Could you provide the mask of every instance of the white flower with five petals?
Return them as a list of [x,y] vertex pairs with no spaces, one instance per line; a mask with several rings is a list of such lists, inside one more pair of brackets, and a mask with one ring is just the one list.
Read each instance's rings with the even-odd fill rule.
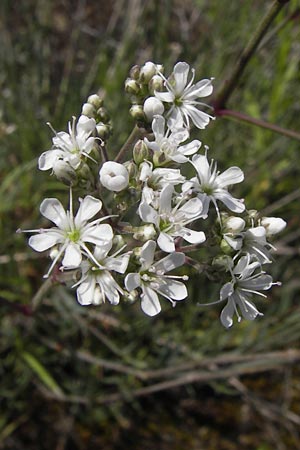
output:
[[191,68],[192,76],[189,82],[188,79],[190,67],[186,62],[178,62],[174,67],[172,75],[167,81],[162,75],[167,92],[161,92],[155,91],[155,96],[163,102],[171,103],[171,107],[168,116],[176,121],[180,117],[186,125],[184,126],[189,127],[190,118],[195,126],[200,129],[204,129],[208,124],[212,116],[198,109],[198,107],[208,106],[197,99],[211,95],[213,88],[211,79],[204,79],[193,85],[195,70]]
[[87,244],[91,244],[98,246],[109,243],[113,237],[113,232],[110,224],[100,224],[106,217],[97,219],[91,222],[88,221],[97,214],[102,209],[102,203],[100,200],[88,195],[81,202],[75,218],[73,215],[72,198],[72,194],[70,194],[70,210],[65,211],[60,201],[54,198],[46,198],[41,204],[40,211],[43,216],[54,223],[56,226],[49,229],[29,230],[27,231],[36,231],[40,233],[29,238],[29,244],[35,251],[42,252],[48,250],[53,247],[57,248],[56,255],[45,277],[48,277],[55,264],[63,256],[62,264],[63,268],[78,268],[82,260],[82,255],[88,256],[97,264]]
[[180,163],[184,163],[188,161],[187,157],[196,153],[201,146],[201,141],[196,140],[184,145],[179,145],[190,137],[187,129],[183,127],[181,121],[173,124],[171,129],[168,126],[165,132],[165,119],[159,115],[154,117],[152,124],[152,128],[155,139],[154,141],[149,141],[146,137],[144,140],[148,147],[156,153],[164,154],[167,160],[171,160]]
[[202,202],[197,198],[193,198],[182,204],[180,202],[174,207],[172,207],[172,200],[174,189],[172,185],[166,185],[161,191],[158,203],[158,211],[145,201],[142,201],[139,207],[138,212],[141,219],[146,223],[151,223],[155,225],[159,235],[157,241],[157,243],[162,250],[166,252],[175,252],[175,239],[180,237],[192,244],[199,244],[205,241],[205,234],[201,231],[195,231],[187,228],[187,225],[200,217],[202,213]]
[[72,122],[68,123],[69,133],[61,132],[56,133],[52,140],[53,144],[53,148],[41,154],[38,163],[39,169],[43,171],[48,170],[53,168],[58,160],[62,160],[68,163],[75,170],[79,167],[83,157],[86,157],[92,159],[89,155],[95,146],[95,138],[91,135],[95,129],[96,125],[95,119],[86,117],[87,116],[80,116],[76,125],[76,119],[74,116]]
[[130,292],[138,288],[142,289],[141,300],[141,307],[144,313],[150,316],[155,316],[161,311],[161,307],[159,299],[159,294],[167,299],[175,306],[177,301],[185,299],[188,295],[186,287],[179,279],[188,280],[187,276],[180,277],[169,275],[165,275],[165,273],[183,265],[185,260],[185,255],[182,253],[172,253],[159,261],[154,263],[154,256],[156,247],[156,243],[150,239],[141,249],[140,258],[141,267],[139,272],[135,273],[129,273],[125,279],[125,287]]
[[120,295],[124,294],[123,290],[115,280],[111,273],[112,271],[117,273],[124,274],[127,268],[130,256],[129,253],[118,255],[122,249],[115,254],[110,256],[108,254],[112,247],[112,240],[106,242],[100,247],[96,247],[92,257],[98,262],[97,266],[92,260],[84,260],[80,266],[82,273],[81,279],[72,287],[77,287],[77,300],[83,306],[92,304],[97,305],[104,303],[106,298],[112,305],[116,305],[119,303]]
[[[221,288],[220,295],[220,301],[228,300],[226,305],[221,312],[221,323],[227,328],[231,327],[233,323],[233,316],[236,312],[239,322],[241,318],[236,307],[238,306],[244,319],[249,320],[254,320],[258,315],[262,315],[251,301],[250,299],[254,293],[255,294],[266,298],[266,295],[259,291],[270,289],[273,284],[272,277],[261,270],[261,264],[257,261],[251,262],[251,257],[249,254],[241,257],[232,271],[232,281],[227,283]],[[260,269],[257,273],[256,269]]]
[[197,177],[193,178],[184,185],[182,189],[186,190],[191,189],[196,192],[198,197],[203,202],[203,216],[208,213],[209,206],[211,201],[213,202],[218,213],[217,200],[221,201],[227,208],[236,213],[240,213],[245,210],[245,206],[242,200],[234,198],[228,191],[228,186],[242,182],[244,178],[244,175],[241,169],[237,167],[231,167],[221,174],[217,170],[217,166],[213,159],[209,165],[206,155],[194,155],[192,159],[192,163],[197,172]]

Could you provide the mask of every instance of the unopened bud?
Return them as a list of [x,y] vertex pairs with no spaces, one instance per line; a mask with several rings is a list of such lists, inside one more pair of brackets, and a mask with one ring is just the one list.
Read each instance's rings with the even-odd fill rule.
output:
[[87,102],[88,103],[92,105],[97,109],[98,109],[103,106],[103,99],[98,96],[100,95],[94,94],[93,94],[88,97]]
[[223,238],[220,244],[220,247],[223,252],[227,255],[230,255],[231,254],[233,250],[231,246],[230,247],[229,243],[224,239]]
[[128,94],[132,95],[136,95],[139,93],[140,89],[140,87],[138,83],[134,80],[130,78],[128,78],[125,82],[125,90]]
[[102,106],[97,111],[97,115],[100,121],[106,124],[110,119],[110,117],[106,108]]
[[140,66],[136,65],[134,65],[130,70],[129,74],[132,79],[137,80],[138,80],[138,79],[140,75]]
[[122,164],[112,161],[106,161],[103,165],[99,172],[101,184],[110,191],[119,192],[123,190],[128,186],[129,180],[129,175],[126,168]]
[[283,219],[274,217],[263,217],[261,220],[261,224],[266,230],[266,234],[267,236],[271,236],[281,232],[286,226],[286,222]]
[[142,67],[140,73],[140,81],[143,83],[148,83],[152,77],[156,74],[156,65],[152,62],[146,62]]
[[162,102],[158,99],[155,97],[148,97],[144,103],[143,109],[146,116],[149,122],[151,122],[154,116],[157,115],[162,115],[164,111],[164,106]]
[[139,227],[137,227],[135,232],[133,235],[134,239],[139,240],[143,242],[145,242],[151,239],[155,238],[156,234],[157,234],[153,224],[149,224]]
[[89,167],[86,163],[82,163],[78,171],[77,172],[78,177],[83,180],[90,180],[93,178],[91,172],[90,168]]
[[96,127],[97,133],[99,137],[105,141],[106,140],[107,140],[111,133],[111,126],[107,124],[101,122],[96,125]]
[[231,257],[225,255],[221,255],[215,257],[212,262],[212,266],[213,266],[227,270],[230,268],[232,268],[234,263]]
[[125,168],[126,167],[129,177],[130,180],[134,179],[135,181],[137,177],[137,167],[134,161],[131,160],[124,163]]
[[136,164],[139,165],[145,160],[147,160],[149,156],[149,150],[146,144],[143,140],[138,140],[134,146],[133,151],[133,158]]
[[164,84],[164,82],[161,76],[157,75],[154,75],[149,82],[148,87],[149,87],[149,91],[153,94],[155,91],[159,91],[163,90]]
[[225,232],[234,233],[238,233],[240,232],[244,229],[245,225],[245,221],[241,218],[240,217],[230,216],[224,222],[225,228]]
[[96,113],[96,109],[95,108],[92,104],[88,103],[84,103],[82,106],[82,109],[81,114],[90,118],[94,118]]
[[137,105],[132,105],[132,106],[129,111],[131,116],[137,121],[143,121],[146,119],[143,109],[144,108],[140,105],[139,105],[135,104]]
[[65,184],[69,186],[73,186],[76,184],[77,180],[77,175],[75,171],[70,165],[70,164],[63,160],[57,160],[53,165],[53,171],[58,180],[62,181]]

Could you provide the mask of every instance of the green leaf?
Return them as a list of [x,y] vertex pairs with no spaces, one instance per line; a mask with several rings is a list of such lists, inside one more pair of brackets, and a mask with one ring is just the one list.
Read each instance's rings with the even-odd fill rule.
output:
[[30,368],[39,378],[43,383],[46,386],[53,392],[60,395],[64,395],[62,390],[56,382],[52,376],[42,364],[31,354],[27,352],[23,352],[21,356],[25,361]]

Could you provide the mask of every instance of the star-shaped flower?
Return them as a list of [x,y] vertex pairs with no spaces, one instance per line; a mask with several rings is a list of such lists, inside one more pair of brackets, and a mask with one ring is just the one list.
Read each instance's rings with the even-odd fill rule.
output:
[[161,92],[155,91],[155,96],[163,102],[170,103],[171,107],[169,113],[169,117],[175,120],[182,119],[185,124],[185,126],[189,128],[190,118],[195,126],[200,129],[204,129],[208,124],[212,116],[198,109],[198,107],[207,107],[207,105],[197,100],[197,99],[211,95],[213,90],[212,79],[204,79],[193,85],[195,70],[191,68],[192,76],[189,82],[188,79],[190,67],[186,62],[178,62],[174,67],[171,77],[167,80],[162,75],[167,92]]

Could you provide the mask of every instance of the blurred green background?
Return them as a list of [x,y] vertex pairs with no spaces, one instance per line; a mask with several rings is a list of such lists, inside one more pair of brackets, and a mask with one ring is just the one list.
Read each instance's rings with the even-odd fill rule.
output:
[[[155,318],[144,317],[138,304],[82,308],[76,302],[74,293],[56,285],[44,295],[38,309],[31,311],[31,300],[41,285],[48,261],[44,255],[36,254],[27,247],[26,236],[15,234],[17,228],[29,229],[43,226],[38,207],[44,197],[55,196],[66,202],[68,190],[47,173],[40,173],[36,168],[38,155],[51,147],[52,134],[46,125],[49,120],[57,130],[64,130],[72,115],[79,115],[82,104],[89,94],[100,91],[113,119],[115,131],[108,148],[115,155],[133,126],[128,114],[129,102],[123,94],[123,85],[130,66],[150,60],[164,64],[169,73],[176,61],[185,60],[196,69],[197,79],[214,76],[215,93],[219,90],[241,52],[272,2],[268,0],[239,1],[225,0],[153,0],[115,0],[110,2],[75,0],[2,0],[0,6],[0,291],[1,327],[0,448],[16,450],[156,449],[235,450],[299,449],[300,409],[299,352],[300,324],[299,281],[300,221],[299,214],[300,142],[270,131],[220,117],[197,136],[211,148],[211,155],[218,160],[220,170],[236,164],[244,170],[246,180],[236,194],[245,197],[248,207],[263,210],[267,215],[283,217],[289,224],[278,240],[276,262],[272,268],[273,279],[282,281],[282,288],[274,287],[267,300],[257,302],[265,316],[252,323],[241,322],[227,332],[219,322],[220,307],[202,308],[196,303],[216,300],[219,287],[201,278],[193,280],[189,300],[172,308],[165,303],[164,312]],[[298,0],[290,0],[280,12],[245,71],[227,107],[300,132],[300,6]]]

